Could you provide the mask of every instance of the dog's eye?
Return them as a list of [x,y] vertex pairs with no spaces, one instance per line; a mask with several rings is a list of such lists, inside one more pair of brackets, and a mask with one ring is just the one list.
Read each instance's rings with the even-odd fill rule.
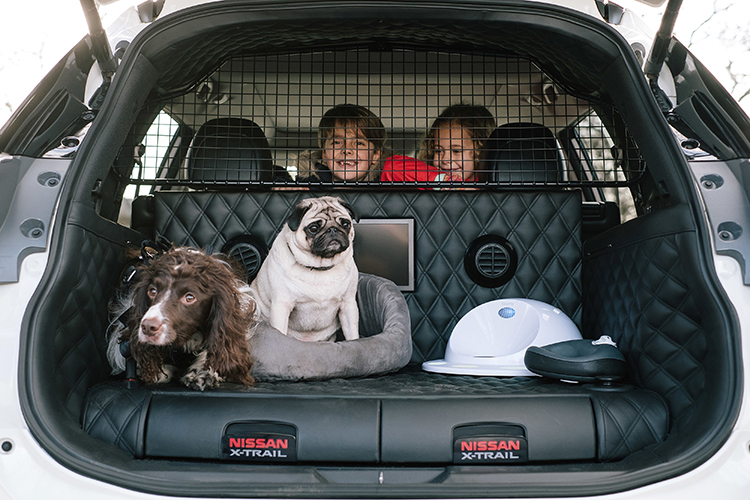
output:
[[191,304],[191,303],[195,302],[196,298],[192,293],[188,293],[183,296],[183,302],[187,304]]
[[349,229],[351,225],[351,222],[347,219],[341,219],[340,221],[340,225],[345,229]]
[[147,292],[147,296],[151,299],[155,298],[158,292],[156,287],[154,286],[152,286],[148,288]]
[[314,224],[310,224],[307,228],[308,232],[312,234],[316,234],[320,229],[320,225],[316,223],[312,223]]

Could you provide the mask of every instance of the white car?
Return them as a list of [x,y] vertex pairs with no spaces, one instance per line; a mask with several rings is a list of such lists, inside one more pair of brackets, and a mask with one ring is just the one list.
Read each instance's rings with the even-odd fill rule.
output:
[[[750,358],[750,180],[750,120],[728,93],[670,32],[681,1],[670,1],[659,33],[648,33],[637,14],[601,0],[371,1],[159,0],[131,8],[104,32],[93,0],[82,0],[91,32],[48,74],[0,131],[0,498],[623,498],[746,498],[750,489],[750,420],[747,393]],[[147,266],[161,243],[226,253],[238,259],[251,281],[299,199],[333,193],[348,202],[357,216],[355,254],[359,271],[360,340],[307,344],[271,332],[250,337],[255,385],[225,384],[200,392],[175,381],[147,385],[124,339],[112,334],[118,321],[137,332],[139,319],[110,314],[110,300],[128,287],[129,265]],[[180,368],[181,356],[165,349],[162,360]]]

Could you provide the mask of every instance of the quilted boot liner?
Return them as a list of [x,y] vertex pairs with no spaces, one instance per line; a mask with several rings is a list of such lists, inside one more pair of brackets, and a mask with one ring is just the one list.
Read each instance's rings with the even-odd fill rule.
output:
[[[467,436],[487,436],[487,426],[503,430],[514,429],[526,444],[528,462],[563,461],[612,461],[664,439],[668,428],[668,410],[663,400],[655,393],[625,385],[609,387],[586,384],[570,384],[537,377],[508,378],[453,376],[421,372],[407,368],[398,373],[373,377],[303,382],[262,382],[253,387],[229,386],[202,394],[177,386],[127,389],[122,382],[111,382],[92,388],[86,400],[82,428],[91,435],[118,446],[137,458],[162,458],[259,461],[267,464],[277,461],[308,462],[390,463],[395,464],[419,463],[446,464],[454,462],[454,445],[460,431]],[[240,455],[230,456],[229,435],[246,439],[272,436],[288,438],[281,457]],[[488,456],[469,452],[464,463],[472,463]],[[512,459],[492,463],[514,463]],[[233,442],[247,445],[251,441]]]
[[[201,394],[179,386],[128,389],[117,380],[91,388],[84,404],[83,430],[140,458],[311,463],[412,464],[487,463],[480,443],[525,443],[523,458],[515,459],[496,453],[491,458],[496,464],[617,460],[666,438],[669,416],[664,400],[653,392],[625,385],[606,387],[587,384],[574,385],[539,377],[498,378],[442,375],[406,369],[386,375],[323,380],[260,382],[252,388],[227,387]],[[345,193],[362,217],[413,217],[417,226],[417,266],[424,278],[407,298],[412,321],[413,364],[439,355],[455,318],[472,305],[503,297],[523,296],[553,303],[577,322],[580,317],[580,195],[579,191],[525,193],[413,192]],[[156,193],[142,222],[176,243],[201,247],[234,234],[250,233],[270,242],[300,194],[294,193]],[[515,277],[499,292],[473,285],[463,273],[463,252],[445,249],[461,248],[481,234],[502,234],[522,253]],[[559,291],[549,297],[545,290]]]

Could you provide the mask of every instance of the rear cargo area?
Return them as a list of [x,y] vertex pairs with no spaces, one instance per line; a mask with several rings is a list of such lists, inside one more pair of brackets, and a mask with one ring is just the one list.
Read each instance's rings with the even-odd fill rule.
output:
[[[401,2],[386,16],[366,6],[282,8],[240,3],[189,9],[146,28],[129,47],[107,101],[79,150],[67,178],[50,255],[50,270],[28,315],[22,366],[25,412],[35,435],[56,460],[84,475],[143,492],[174,495],[310,497],[468,497],[587,495],[620,491],[683,473],[708,458],[726,437],[737,403],[736,325],[707,265],[711,251],[685,162],[646,86],[632,50],[610,26],[564,9],[500,2],[496,5],[443,5],[428,12],[415,3]],[[263,256],[300,199],[331,194],[346,200],[363,221],[410,221],[411,280],[396,285],[365,271],[359,278],[359,301],[381,313],[360,318],[360,335],[369,338],[390,330],[394,316],[411,334],[411,360],[398,371],[358,377],[317,380],[259,380],[253,387],[225,384],[215,390],[198,393],[175,382],[162,385],[132,384],[113,374],[106,357],[109,301],[118,286],[128,250],[160,237],[176,245],[220,250],[244,235],[240,256]],[[427,373],[420,364],[443,358],[454,326],[476,306],[498,299],[534,299],[569,317],[587,340],[610,335],[629,366],[624,380],[573,383],[542,377],[497,377]],[[483,178],[472,183],[359,181],[343,186],[325,180],[301,182],[299,160],[318,147],[317,124],[326,110],[343,102],[367,106],[384,122],[390,155],[418,156],[431,121],[444,107],[461,102],[483,105],[497,123],[483,157]],[[260,263],[243,260],[250,277]],[[404,311],[388,301],[403,296]]]
[[[413,352],[411,369],[395,375],[331,382],[263,383],[223,399],[197,397],[188,389],[161,394],[148,391],[136,399],[128,387],[109,384],[90,394],[83,429],[116,443],[123,440],[123,429],[140,426],[125,447],[143,456],[220,459],[227,450],[219,446],[232,424],[279,422],[293,427],[301,461],[395,463],[453,463],[452,444],[458,428],[476,427],[478,437],[487,432],[482,426],[491,423],[514,426],[529,443],[528,462],[591,460],[605,461],[626,456],[629,452],[665,438],[669,416],[666,404],[658,395],[629,386],[582,387],[538,378],[505,378],[440,376],[419,371],[421,362],[443,356],[454,322],[477,305],[500,298],[524,297],[551,303],[579,321],[582,306],[580,225],[581,202],[579,190],[529,193],[455,192],[339,193],[364,216],[386,220],[408,217],[415,219],[417,283],[413,292],[405,292],[412,326]],[[264,234],[264,227],[280,227],[297,199],[310,194],[273,193],[161,193],[148,200],[154,214],[134,214],[154,221],[155,233],[179,244],[203,248],[229,238],[237,229],[231,222],[222,226],[221,221],[253,221],[240,231],[270,242],[276,233]],[[471,281],[464,271],[464,252],[449,251],[486,234],[502,234],[521,257],[509,284],[496,288],[481,287]],[[240,207],[263,207],[273,203],[289,207],[287,211],[258,209],[245,215]],[[335,428],[336,446],[323,445],[333,436],[324,437]],[[430,426],[422,426],[420,415],[432,415]],[[612,399],[626,401],[625,408],[612,407]],[[204,228],[204,232],[183,233],[186,227]],[[184,441],[184,435],[200,435],[202,439]],[[213,233],[218,226],[230,234]],[[373,330],[379,334],[384,328],[378,324]],[[313,393],[322,399],[308,401]],[[225,207],[238,207],[231,214]],[[554,427],[549,412],[555,412]]]

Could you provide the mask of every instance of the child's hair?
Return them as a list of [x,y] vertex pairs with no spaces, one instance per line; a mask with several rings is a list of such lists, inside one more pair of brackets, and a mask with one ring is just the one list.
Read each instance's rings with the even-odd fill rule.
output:
[[319,123],[318,128],[318,137],[319,147],[323,150],[325,140],[333,136],[336,129],[345,128],[358,129],[366,139],[373,143],[377,151],[383,150],[387,139],[385,127],[379,118],[368,109],[362,106],[351,104],[340,104],[331,108],[324,114]]
[[375,168],[371,167],[366,177],[361,180],[368,181],[379,179],[380,175],[380,166],[384,160],[387,137],[386,130],[381,120],[370,110],[362,106],[351,104],[341,104],[333,107],[326,112],[321,119],[318,126],[318,143],[321,150],[325,148],[325,141],[334,136],[336,129],[356,129],[361,132],[364,137],[373,144],[376,152],[380,153],[380,157]]
[[[446,126],[465,129],[472,140],[475,151],[481,152],[485,145],[485,141],[492,133],[496,126],[494,117],[490,111],[483,106],[460,103],[445,108],[433,122],[420,146],[418,153],[418,159],[431,163],[434,159],[435,147],[435,139],[439,127]],[[481,162],[481,155],[477,155],[477,160]]]

